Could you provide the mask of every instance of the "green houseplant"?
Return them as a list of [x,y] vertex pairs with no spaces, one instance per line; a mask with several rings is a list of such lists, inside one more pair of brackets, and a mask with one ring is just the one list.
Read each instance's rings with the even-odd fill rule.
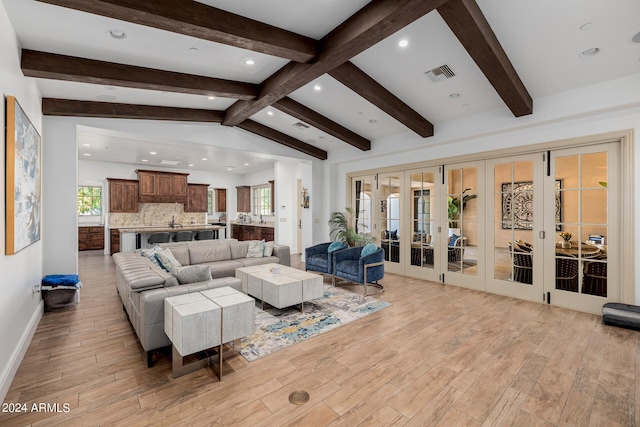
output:
[[477,194],[465,194],[472,189],[471,188],[467,188],[462,192],[461,196],[451,197],[450,195],[448,198],[448,218],[451,222],[450,223],[450,228],[459,228],[460,213],[464,210],[466,206],[469,201],[478,198]]
[[361,246],[374,240],[370,233],[358,234],[354,227],[354,220],[353,211],[351,208],[347,207],[344,212],[331,212],[329,222],[330,228],[330,237],[336,241],[346,242],[350,247]]

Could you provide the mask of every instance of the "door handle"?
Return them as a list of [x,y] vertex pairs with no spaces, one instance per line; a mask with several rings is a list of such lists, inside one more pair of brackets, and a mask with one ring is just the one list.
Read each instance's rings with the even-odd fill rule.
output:
[[302,222],[301,219],[299,219],[298,224],[299,228],[301,229]]

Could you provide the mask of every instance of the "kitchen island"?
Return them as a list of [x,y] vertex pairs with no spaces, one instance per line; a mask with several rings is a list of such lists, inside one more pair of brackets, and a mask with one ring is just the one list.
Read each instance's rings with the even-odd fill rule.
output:
[[112,253],[120,251],[127,252],[142,248],[147,248],[153,246],[147,242],[150,235],[160,232],[169,232],[172,241],[175,234],[180,231],[192,231],[194,235],[199,231],[204,230],[214,230],[214,239],[222,238],[226,238],[226,226],[203,224],[186,224],[184,225],[176,225],[173,227],[166,225],[155,225],[143,226],[139,225],[133,226],[123,226],[110,229],[112,241],[115,233],[119,238],[119,248],[115,248],[112,244]]

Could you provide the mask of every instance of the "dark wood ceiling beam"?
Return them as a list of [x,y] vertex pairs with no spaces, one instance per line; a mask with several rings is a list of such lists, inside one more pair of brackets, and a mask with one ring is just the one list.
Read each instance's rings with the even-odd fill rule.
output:
[[371,150],[371,141],[361,136],[337,123],[290,98],[286,97],[273,104],[273,107],[339,139],[363,151]]
[[517,117],[533,113],[533,101],[482,12],[474,0],[451,0],[438,8],[438,12],[482,71],[511,111]]
[[369,76],[351,62],[347,62],[330,71],[329,75],[355,92],[377,107],[391,116],[424,138],[432,136],[434,131],[432,123],[431,123]]
[[296,139],[290,136],[251,120],[246,120],[238,125],[238,127],[252,133],[268,139],[321,160],[327,160],[327,152],[311,145]]
[[254,99],[258,93],[258,87],[253,84],[173,72],[135,66],[55,54],[22,49],[21,71],[25,76],[85,83],[153,90],[240,99]]
[[224,111],[157,106],[125,104],[119,103],[83,101],[47,98],[42,99],[42,115],[74,117],[92,117],[126,119],[167,120],[174,121],[197,122],[220,123],[224,115]]
[[327,35],[321,42],[321,50],[316,60],[311,64],[290,63],[271,76],[263,83],[261,92],[257,100],[236,102],[227,110],[223,124],[231,126],[237,125],[259,111],[281,99],[303,86],[340,65],[443,4],[448,0],[408,0],[404,1],[374,0]]
[[311,38],[200,3],[192,0],[164,1],[134,0],[37,0],[42,2],[133,23],[246,49],[299,62],[311,61],[317,54],[317,41]]
[[147,68],[42,52],[27,50],[22,50],[21,66],[24,76],[51,79],[152,90],[164,91],[247,100],[255,98],[258,93],[258,86],[253,84]]

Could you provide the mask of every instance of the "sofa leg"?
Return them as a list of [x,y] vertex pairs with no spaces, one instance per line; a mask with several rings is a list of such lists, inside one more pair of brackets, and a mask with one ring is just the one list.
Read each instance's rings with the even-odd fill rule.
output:
[[147,351],[147,367],[149,368],[153,367],[153,351]]

